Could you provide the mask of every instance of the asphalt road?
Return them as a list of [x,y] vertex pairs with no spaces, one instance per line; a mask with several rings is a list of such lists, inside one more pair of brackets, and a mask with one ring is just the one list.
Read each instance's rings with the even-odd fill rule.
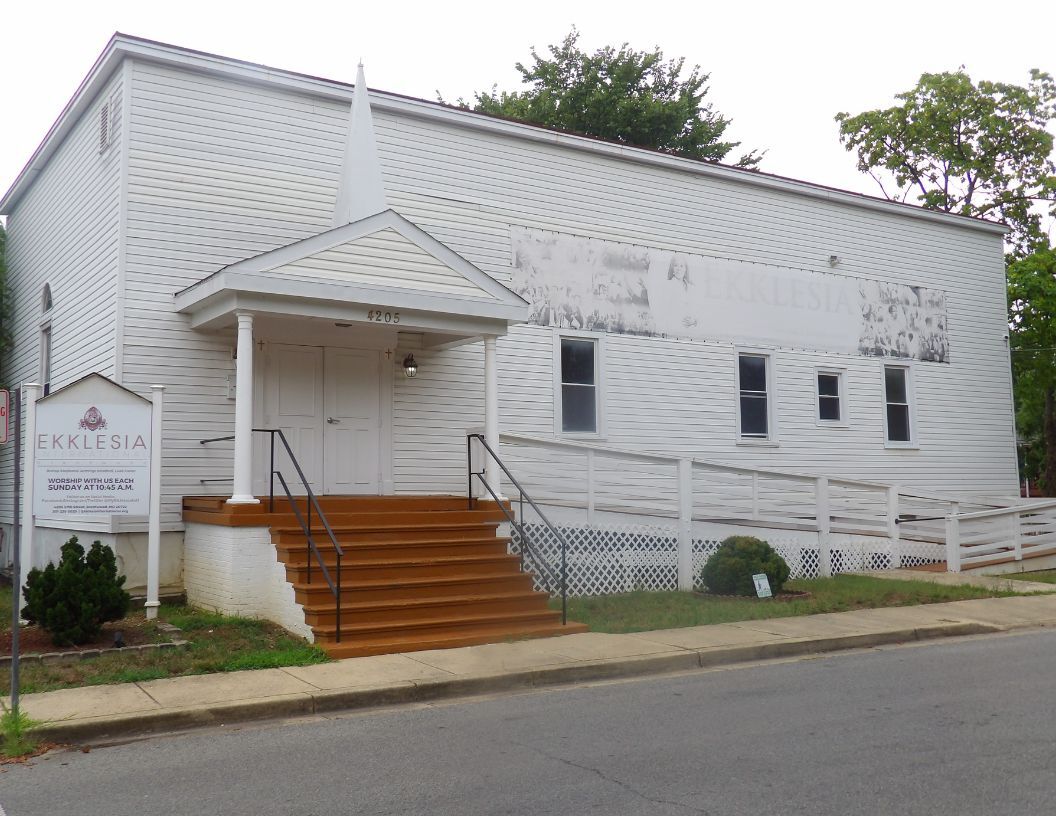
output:
[[1050,815],[1056,808],[1056,632],[995,636],[689,674],[361,713],[335,718],[198,731],[83,752],[58,752],[29,766],[0,766],[0,810],[11,816],[165,816],[172,814],[339,816],[346,814],[533,814],[667,814],[856,816],[860,814]]

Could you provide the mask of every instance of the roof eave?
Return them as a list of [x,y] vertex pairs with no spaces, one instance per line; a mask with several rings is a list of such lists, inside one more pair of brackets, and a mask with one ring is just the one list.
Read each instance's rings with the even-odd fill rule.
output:
[[[791,178],[717,164],[601,140],[483,114],[424,100],[370,89],[372,108],[435,121],[444,121],[457,126],[598,153],[625,160],[777,190],[890,214],[1004,235],[1010,230],[1003,223],[931,210]],[[100,89],[127,55],[222,74],[253,82],[272,84],[347,102],[352,100],[352,85],[121,34],[115,34],[18,177],[0,201],[0,215],[7,215]]]

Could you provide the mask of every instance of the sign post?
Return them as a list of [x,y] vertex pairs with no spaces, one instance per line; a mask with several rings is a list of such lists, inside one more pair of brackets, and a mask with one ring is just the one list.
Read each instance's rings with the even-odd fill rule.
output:
[[[12,651],[11,674],[11,696],[12,712],[17,721],[19,714],[21,594],[20,511],[21,469],[20,465],[21,451],[21,389],[15,389],[15,419],[13,460],[14,464],[13,497],[12,553],[13,561],[12,577],[14,581],[20,582],[19,587],[12,594]],[[4,405],[9,407],[9,392],[4,389],[2,400]],[[5,415],[4,428],[4,443],[8,440],[7,427],[7,419]]]
[[8,390],[0,390],[0,444],[6,444],[9,438],[10,396]]

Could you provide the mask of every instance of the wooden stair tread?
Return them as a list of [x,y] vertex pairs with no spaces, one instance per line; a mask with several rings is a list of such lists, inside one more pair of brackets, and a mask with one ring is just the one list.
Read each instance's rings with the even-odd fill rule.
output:
[[570,621],[566,627],[559,624],[539,627],[527,627],[512,629],[499,639],[493,633],[476,633],[468,632],[445,636],[437,634],[426,638],[418,638],[394,639],[387,644],[368,644],[343,641],[339,643],[319,644],[330,657],[337,659],[380,654],[409,652],[426,650],[455,648],[503,641],[520,640],[567,634],[574,634],[589,631],[585,625]]
[[[560,621],[560,611],[548,609],[544,610],[502,613],[497,615],[462,615],[450,617],[435,617],[385,622],[354,623],[342,621],[341,630],[342,639],[372,633],[416,629],[446,628],[479,625],[495,627],[523,622],[532,622],[540,620]],[[333,624],[325,624],[313,627],[317,634],[335,634],[337,627]]]
[[[353,613],[358,610],[369,610],[423,608],[438,606],[447,606],[480,602],[542,600],[539,592],[522,590],[518,592],[444,596],[400,599],[381,601],[348,601],[343,599],[341,606],[343,617],[346,612]],[[334,604],[324,605],[304,604],[305,611],[324,612],[335,610]]]
[[[520,563],[520,557],[509,553],[502,554],[472,555],[415,556],[367,559],[350,562],[342,561],[342,567],[371,568],[390,566],[394,567],[405,566],[426,566],[490,563]],[[313,559],[311,565],[314,570],[319,564],[318,560]],[[336,557],[335,562],[326,566],[336,566]]]

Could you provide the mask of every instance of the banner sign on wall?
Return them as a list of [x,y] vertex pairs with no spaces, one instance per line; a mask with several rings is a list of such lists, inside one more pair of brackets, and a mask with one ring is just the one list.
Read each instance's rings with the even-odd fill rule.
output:
[[34,440],[34,482],[33,511],[36,516],[53,518],[87,515],[148,515],[150,502],[151,427],[152,409],[148,400],[128,399],[130,393],[111,383],[121,393],[117,402],[98,401],[99,393],[90,394],[72,387],[68,393],[57,392],[37,403]]
[[755,343],[860,355],[948,362],[945,293],[923,287],[680,252],[514,226],[511,231],[514,264],[512,289],[531,304],[530,322],[544,326],[635,335]]

